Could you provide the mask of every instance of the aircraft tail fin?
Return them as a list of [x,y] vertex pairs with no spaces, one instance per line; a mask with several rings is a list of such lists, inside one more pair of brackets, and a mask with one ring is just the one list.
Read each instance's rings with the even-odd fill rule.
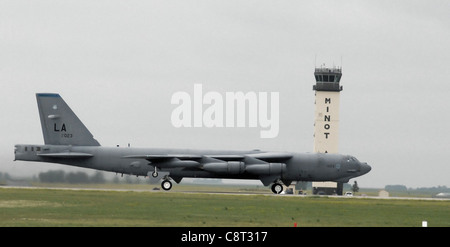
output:
[[90,132],[66,103],[59,94],[47,93],[37,93],[36,95],[43,134],[45,144],[50,145],[62,145],[85,146],[100,146],[97,140],[95,140]]

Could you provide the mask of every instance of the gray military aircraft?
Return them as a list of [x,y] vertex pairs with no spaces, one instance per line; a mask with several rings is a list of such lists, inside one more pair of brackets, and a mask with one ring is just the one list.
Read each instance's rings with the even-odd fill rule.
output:
[[246,179],[258,179],[266,186],[271,185],[272,192],[279,194],[284,190],[282,184],[288,186],[294,181],[326,181],[347,182],[352,178],[360,176],[369,172],[371,168],[367,163],[359,162],[354,156],[338,154],[308,153],[289,153],[269,152],[257,150],[245,151],[194,150],[186,149],[169,149],[118,147],[102,147],[86,127],[74,113],[59,94],[47,93],[38,93],[36,95],[45,145],[33,145],[27,144],[15,145],[15,160],[56,163],[138,176],[149,176],[153,180],[158,181],[162,180],[161,187],[165,190],[170,190],[172,186],[171,179],[178,183],[185,177],[209,178]]

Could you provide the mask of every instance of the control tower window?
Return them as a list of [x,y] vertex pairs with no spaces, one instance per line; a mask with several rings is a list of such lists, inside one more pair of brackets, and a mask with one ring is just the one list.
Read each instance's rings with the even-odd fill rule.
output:
[[323,80],[324,82],[328,82],[329,77],[328,79],[328,77],[330,76],[326,75],[323,75]]
[[330,75],[329,78],[329,82],[334,82],[335,78],[335,76],[334,75]]
[[319,81],[319,76],[317,75],[315,75],[316,81]]

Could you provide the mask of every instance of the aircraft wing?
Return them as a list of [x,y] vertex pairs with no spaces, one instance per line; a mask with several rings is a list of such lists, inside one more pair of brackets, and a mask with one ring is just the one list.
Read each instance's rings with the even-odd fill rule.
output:
[[176,159],[183,160],[193,160],[202,158],[203,157],[199,155],[181,154],[163,154],[161,155],[130,155],[122,157],[124,158],[128,158],[145,159],[151,162],[159,162],[168,160],[176,158]]
[[[150,165],[160,168],[172,168],[195,169],[199,169],[220,174],[235,174],[248,173],[259,177],[262,183],[266,186],[281,178],[281,174],[286,170],[286,166],[285,162],[293,157],[293,155],[289,153],[262,152],[260,153],[238,154],[208,154],[204,155],[188,154],[169,154],[133,155],[125,156],[122,158],[145,159],[152,163]],[[171,176],[177,183],[181,181],[182,177],[177,177]],[[292,181],[283,181],[288,185]]]
[[38,154],[36,155],[41,157],[60,158],[66,158],[70,159],[81,158],[89,158],[95,156],[92,154],[87,153],[71,152],[63,152],[59,153],[44,153]]
[[243,154],[245,155],[219,155],[221,154],[213,155],[205,155],[203,156],[208,157],[225,161],[242,161],[247,163],[247,162],[251,160],[253,161],[249,163],[254,163],[254,162],[258,163],[258,161],[271,162],[282,162],[287,160],[293,157],[293,155],[289,153],[288,153],[263,152],[265,153]]
[[265,152],[267,153],[262,153],[248,154],[247,156],[257,159],[262,160],[268,162],[283,162],[292,158],[293,156],[292,154],[288,153],[281,153],[269,152]]
[[145,159],[160,167],[192,167],[199,166],[203,164],[222,162],[236,161],[240,161],[249,164],[264,164],[270,162],[283,162],[291,158],[294,155],[287,153],[281,153],[265,152],[267,153],[243,154],[210,154],[206,155],[184,154],[161,154],[155,155],[156,154],[147,155],[131,155],[125,156],[122,158]]

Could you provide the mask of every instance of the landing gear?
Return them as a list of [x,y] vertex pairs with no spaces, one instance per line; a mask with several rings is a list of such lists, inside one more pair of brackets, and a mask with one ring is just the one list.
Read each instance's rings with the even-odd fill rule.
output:
[[152,177],[156,178],[158,175],[157,168],[155,165],[154,170],[153,174],[152,172]]
[[164,190],[168,191],[169,190],[172,188],[172,184],[169,180],[165,179],[161,184],[161,186]]
[[283,192],[283,185],[279,183],[274,183],[271,187],[272,192],[275,194],[279,194]]

